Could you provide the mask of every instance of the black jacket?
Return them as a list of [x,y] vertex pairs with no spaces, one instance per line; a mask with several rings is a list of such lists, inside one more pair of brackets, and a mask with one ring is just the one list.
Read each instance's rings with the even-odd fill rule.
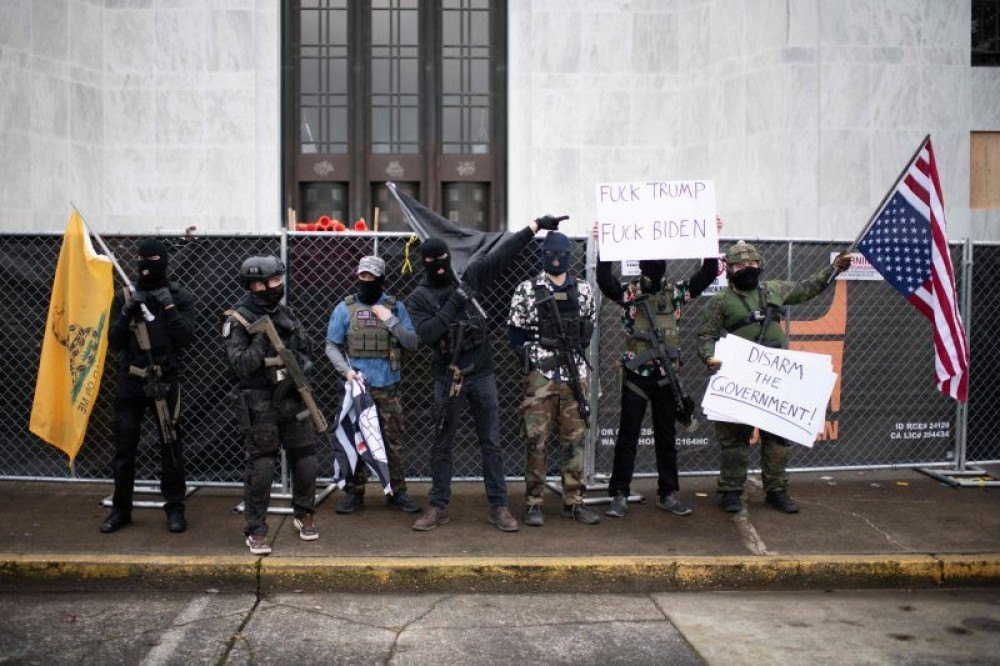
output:
[[[265,368],[265,358],[275,356],[276,352],[264,333],[250,334],[242,324],[233,317],[228,317],[223,326],[223,345],[240,389],[255,389],[268,390],[274,388]],[[271,313],[264,312],[252,296],[246,295],[234,308],[252,324],[262,315],[269,314],[282,343],[296,355],[296,359],[305,374],[309,375],[314,344],[288,306],[280,305]]]
[[[438,377],[443,376],[446,367],[451,361],[451,355],[440,350],[441,342],[449,334],[451,324],[469,317],[475,306],[466,304],[455,292],[455,285],[451,284],[441,287],[430,286],[425,276],[407,302],[407,307],[420,342],[434,349],[432,372]],[[470,265],[463,276],[463,282],[480,295],[503,271],[506,267],[535,236],[530,227],[526,227],[498,244],[493,250]],[[460,368],[471,368],[465,378],[472,379],[492,373],[493,367],[489,344],[483,344],[460,354],[458,362]]]
[[[155,319],[147,324],[154,363],[160,365],[165,379],[178,379],[182,368],[182,350],[193,341],[195,332],[195,298],[189,291],[174,281],[167,284],[176,307],[166,310],[150,295],[139,291],[139,299],[145,302]],[[142,368],[149,364],[147,354],[140,349],[137,338],[130,328],[129,323],[120,314],[125,301],[122,292],[118,291],[113,299],[110,316],[111,324],[108,330],[108,345],[111,350],[118,353],[118,374],[120,378],[128,375],[129,367],[133,365]]]

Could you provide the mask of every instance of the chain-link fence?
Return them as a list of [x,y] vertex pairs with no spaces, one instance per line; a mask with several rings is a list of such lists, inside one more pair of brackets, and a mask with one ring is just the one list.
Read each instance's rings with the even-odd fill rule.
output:
[[[793,347],[830,354],[842,379],[835,389],[823,435],[812,449],[797,446],[791,464],[797,468],[866,467],[949,462],[956,447],[956,408],[934,388],[932,331],[929,324],[885,282],[838,281],[814,299],[791,309],[787,325]],[[182,420],[189,481],[195,484],[241,483],[242,452],[226,396],[233,382],[220,342],[221,313],[241,298],[242,290],[235,278],[239,264],[251,254],[274,254],[287,258],[289,303],[321,350],[333,306],[353,290],[358,258],[374,252],[375,234],[206,235],[176,242],[171,257],[171,274],[198,298],[196,340],[185,353]],[[7,347],[8,390],[0,396],[0,478],[68,479],[70,475],[63,454],[28,432],[27,427],[53,275],[62,237],[57,235],[0,235],[0,337]],[[989,332],[1000,313],[1000,299],[989,281],[1000,264],[1000,246],[976,245],[971,337],[973,364],[967,443],[969,461],[1000,460],[1000,447],[985,434],[997,415],[991,371],[1000,366],[1000,346]],[[505,320],[515,284],[540,270],[534,245],[524,251],[479,297],[487,312],[501,408],[500,435],[508,474],[521,476],[525,455],[518,412],[522,389],[521,370],[507,343]],[[601,475],[610,471],[620,403],[619,357],[624,346],[620,307],[606,300],[601,309],[591,357],[600,397],[591,422],[589,469]],[[404,439],[409,477],[429,477],[432,434],[430,353],[424,348],[406,355],[402,387],[407,428]],[[112,452],[111,421],[115,388],[114,355],[109,353],[103,384],[75,470],[78,480],[107,479]],[[821,268],[842,244],[798,241],[760,241],[767,279],[800,279]],[[405,300],[421,277],[416,245],[408,252],[416,271],[406,272],[408,234],[378,234],[378,252],[388,263],[387,291]],[[696,334],[705,295],[683,307],[681,380],[698,401],[709,378],[696,356]],[[681,470],[686,473],[713,473],[719,466],[712,424],[703,420],[693,432],[677,431]],[[459,429],[454,468],[457,477],[480,478],[482,463],[469,423]],[[322,357],[314,382],[318,401],[331,419],[340,406],[342,381]],[[151,415],[145,421],[137,466],[137,477],[156,480],[159,468],[157,434]],[[136,237],[117,236],[104,238],[128,272],[135,264]],[[636,472],[647,473],[656,470],[651,434],[647,427],[640,441]],[[575,239],[575,272],[595,282],[586,265],[586,239]],[[698,262],[669,262],[669,279],[683,279],[697,270]],[[321,475],[328,476],[332,469],[329,446],[322,446]],[[961,247],[953,253],[957,273],[962,274]]]

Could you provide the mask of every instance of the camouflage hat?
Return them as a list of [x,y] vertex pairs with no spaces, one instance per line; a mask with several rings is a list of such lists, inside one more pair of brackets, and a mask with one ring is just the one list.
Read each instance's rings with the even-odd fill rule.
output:
[[732,265],[750,261],[762,262],[762,257],[755,246],[744,241],[740,240],[726,251],[724,260],[727,265]]
[[386,264],[384,260],[376,256],[365,256],[360,261],[356,272],[359,274],[366,272],[371,274],[375,277],[382,277],[385,273]]

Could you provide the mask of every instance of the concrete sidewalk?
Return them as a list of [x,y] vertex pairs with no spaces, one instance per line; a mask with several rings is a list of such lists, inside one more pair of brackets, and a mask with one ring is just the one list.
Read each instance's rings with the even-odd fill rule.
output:
[[[172,589],[210,585],[285,591],[305,586],[358,591],[660,591],[698,589],[836,588],[994,584],[1000,583],[1000,492],[994,489],[951,489],[928,477],[906,470],[793,475],[791,491],[802,507],[800,515],[783,515],[766,506],[758,484],[750,484],[746,515],[724,514],[717,506],[713,477],[682,479],[682,496],[696,510],[692,516],[678,517],[654,507],[655,481],[639,481],[635,488],[651,500],[632,507],[626,519],[605,518],[599,526],[583,526],[558,515],[559,499],[551,493],[546,499],[546,526],[502,534],[487,523],[482,483],[455,483],[450,524],[422,534],[409,528],[414,516],[386,508],[376,487],[369,486],[368,507],[349,516],[335,514],[336,493],[316,512],[321,539],[313,542],[299,541],[290,517],[272,516],[269,520],[273,554],[262,559],[249,554],[242,540],[243,517],[232,512],[242,493],[237,489],[200,489],[188,499],[188,532],[168,534],[161,510],[134,510],[133,524],[112,535],[99,534],[98,527],[106,512],[97,502],[111,491],[107,485],[0,482],[0,518],[6,546],[0,547],[1,588],[52,580],[61,585],[91,582],[116,584],[129,580]],[[519,519],[523,510],[523,483],[510,483],[513,508]],[[411,495],[426,505],[427,484],[411,484]]]

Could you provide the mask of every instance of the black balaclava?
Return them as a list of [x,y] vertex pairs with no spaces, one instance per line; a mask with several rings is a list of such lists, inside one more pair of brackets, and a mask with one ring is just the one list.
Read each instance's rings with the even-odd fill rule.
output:
[[357,292],[359,301],[367,305],[372,305],[376,304],[383,294],[383,289],[385,280],[385,276],[380,276],[372,280],[366,281],[359,278],[357,281]]
[[285,288],[284,281],[276,287],[267,287],[263,290],[251,292],[252,296],[265,311],[272,312],[277,308],[285,294]]
[[641,275],[644,280],[644,287],[649,290],[657,292],[660,288],[662,279],[665,274],[666,268],[666,260],[639,260],[639,266]]
[[[433,286],[437,287],[444,286],[451,281],[450,269],[451,263],[450,253],[447,244],[440,238],[432,237],[424,240],[420,247],[420,252],[428,282]],[[445,254],[449,254],[444,259],[438,258]],[[445,269],[443,273],[438,272],[441,268]],[[433,258],[433,261],[426,261],[427,258]]]
[[[139,242],[137,250],[139,257],[137,262],[138,274],[138,284],[139,288],[146,291],[163,287],[167,285],[168,249],[167,245],[157,238],[146,238]],[[148,258],[159,255],[159,259],[153,260]]]
[[735,273],[729,273],[729,279],[735,288],[741,291],[747,291],[755,289],[758,285],[761,269],[757,267],[746,267]]
[[546,236],[540,248],[540,256],[544,272],[550,275],[557,276],[567,272],[572,254],[572,246],[568,238],[562,233],[555,231],[550,231]]

